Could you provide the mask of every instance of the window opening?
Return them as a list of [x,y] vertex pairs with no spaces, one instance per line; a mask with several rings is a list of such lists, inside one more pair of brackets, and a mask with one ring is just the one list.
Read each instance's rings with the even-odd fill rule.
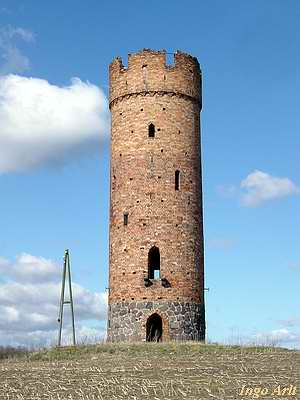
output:
[[155,246],[154,246],[149,250],[148,257],[148,278],[151,279],[159,279],[160,277],[160,254],[159,249]]
[[180,172],[181,171],[177,170],[175,172],[175,190],[179,190],[180,180]]
[[155,128],[154,124],[151,123],[148,128],[148,133],[149,137],[155,137]]

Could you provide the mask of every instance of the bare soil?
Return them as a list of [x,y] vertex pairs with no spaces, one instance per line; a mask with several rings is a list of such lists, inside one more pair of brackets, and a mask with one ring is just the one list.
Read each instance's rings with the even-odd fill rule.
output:
[[121,343],[117,344],[103,344],[92,346],[81,346],[77,348],[65,348],[26,354],[18,357],[0,360],[0,399],[19,400],[17,399],[32,400],[44,399],[59,400],[71,399],[100,400],[112,399],[121,400],[149,400],[236,399],[300,399],[300,351],[294,351],[278,348],[273,348],[206,345],[195,343],[148,343],[132,344]]

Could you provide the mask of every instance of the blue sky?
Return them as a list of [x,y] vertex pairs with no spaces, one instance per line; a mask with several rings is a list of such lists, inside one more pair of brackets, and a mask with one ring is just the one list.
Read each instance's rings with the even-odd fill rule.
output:
[[[170,53],[179,49],[198,57],[203,73],[202,150],[203,164],[206,288],[207,334],[210,341],[272,341],[285,346],[300,346],[299,278],[300,274],[299,228],[300,224],[300,170],[298,166],[300,139],[299,132],[300,54],[300,4],[298,0],[205,1],[147,1],[113,2],[91,0],[87,3],[80,1],[46,2],[1,0],[0,11],[0,185],[1,200],[0,271],[1,343],[37,343],[55,338],[57,310],[55,292],[59,286],[59,276],[53,266],[61,265],[64,248],[70,248],[74,281],[77,285],[78,324],[81,335],[102,335],[105,324],[105,289],[108,285],[109,130],[109,118],[106,99],[108,94],[108,65],[115,56],[121,56],[126,64],[127,54],[144,48],[165,49]],[[32,295],[35,286],[40,289],[35,301],[45,305],[38,310],[34,310]],[[37,270],[48,273],[48,280],[35,275]],[[23,330],[18,327],[22,325],[22,314],[28,318]],[[51,284],[55,286],[53,294],[49,296]],[[60,122],[53,124],[54,116]]]

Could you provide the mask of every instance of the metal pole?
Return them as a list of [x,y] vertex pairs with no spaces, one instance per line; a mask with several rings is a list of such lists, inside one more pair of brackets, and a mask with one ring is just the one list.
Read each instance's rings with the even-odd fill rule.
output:
[[[61,297],[60,302],[59,316],[58,318],[59,326],[58,343],[58,347],[62,346],[61,345],[62,337],[63,315],[63,309],[65,304],[70,304],[71,311],[72,325],[72,329],[73,345],[76,345],[75,329],[75,325],[74,310],[73,303],[72,288],[71,279],[70,264],[69,249],[65,250],[63,270],[62,281]],[[70,300],[65,302],[65,286],[67,277],[69,282],[69,296]]]
[[72,324],[73,344],[74,346],[76,345],[75,330],[75,326],[74,311],[73,304],[72,287],[71,280],[70,263],[70,259],[68,249],[67,251],[68,261],[67,266],[68,264],[68,268],[69,286],[70,306],[71,310]]
[[62,331],[63,313],[64,299],[65,286],[66,270],[66,260],[68,252],[66,249],[64,259],[63,273],[62,280],[61,296],[60,301],[60,307],[58,321],[60,325],[59,326],[58,343],[58,347],[62,346],[61,345]]

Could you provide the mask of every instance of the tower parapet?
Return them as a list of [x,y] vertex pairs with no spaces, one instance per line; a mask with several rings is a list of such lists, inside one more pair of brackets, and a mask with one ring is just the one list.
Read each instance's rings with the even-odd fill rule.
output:
[[110,106],[114,103],[129,95],[145,95],[148,93],[159,93],[162,95],[178,95],[190,97],[194,101],[201,104],[201,70],[197,59],[185,53],[178,51],[174,54],[174,65],[166,65],[166,51],[156,51],[145,49],[135,54],[129,54],[128,59],[128,68],[124,67],[121,58],[115,58],[111,64],[109,69],[110,79],[110,91],[109,98]]

